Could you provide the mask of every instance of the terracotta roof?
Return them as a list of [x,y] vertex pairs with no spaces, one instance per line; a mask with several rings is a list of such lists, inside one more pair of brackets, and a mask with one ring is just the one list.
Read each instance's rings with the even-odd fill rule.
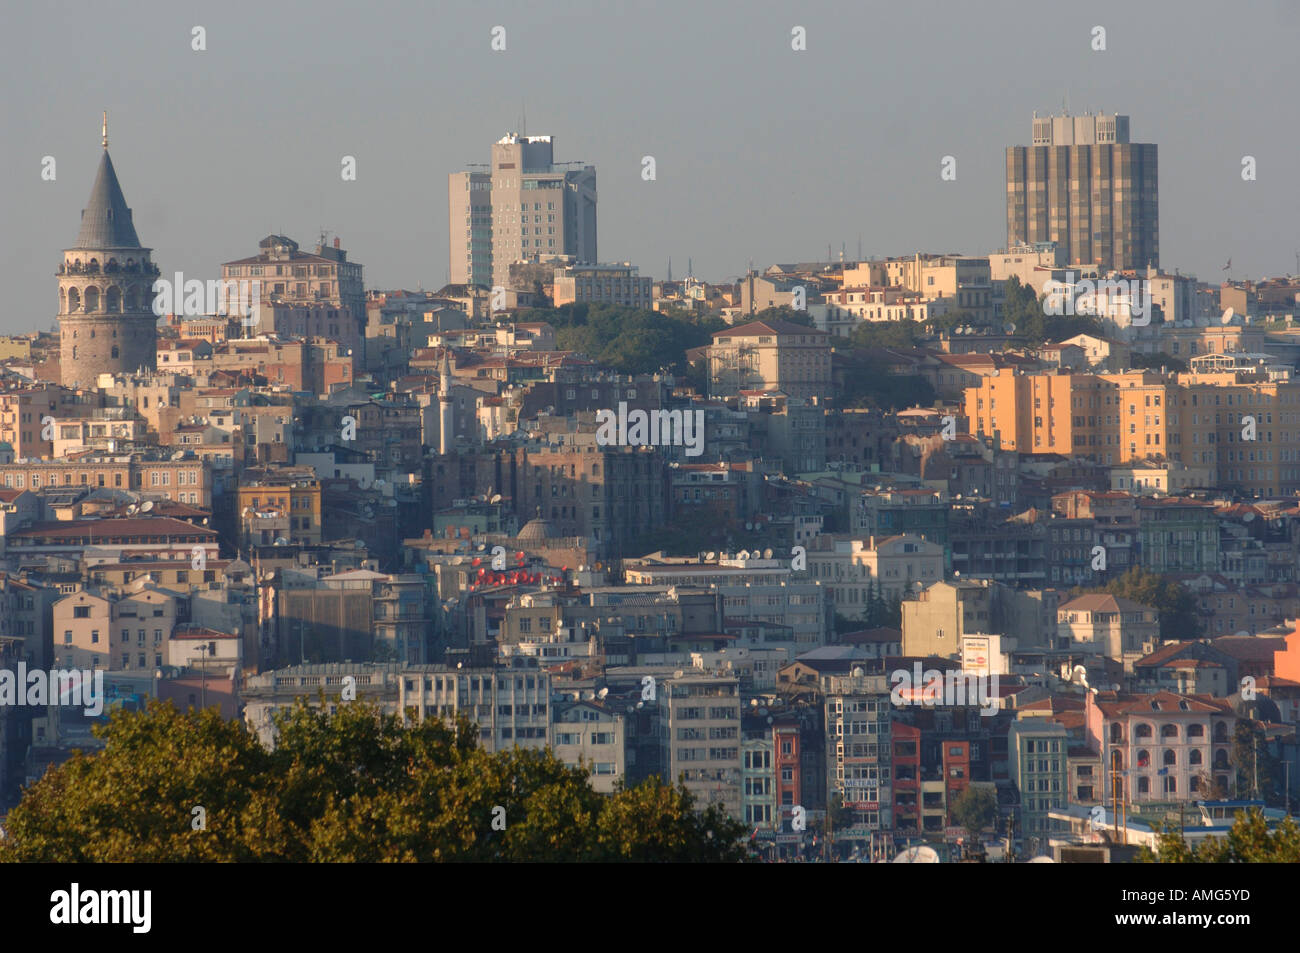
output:
[[1091,612],[1154,612],[1155,610],[1148,606],[1128,599],[1107,594],[1091,594],[1077,597],[1058,607],[1058,612],[1070,611]]
[[763,321],[753,321],[743,325],[716,332],[713,336],[714,340],[732,337],[748,337],[762,334],[785,335],[799,334],[826,337],[827,333],[810,327],[779,320],[765,320]]

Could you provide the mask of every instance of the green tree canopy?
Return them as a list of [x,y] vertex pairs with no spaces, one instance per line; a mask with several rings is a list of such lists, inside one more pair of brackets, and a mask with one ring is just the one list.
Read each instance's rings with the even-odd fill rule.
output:
[[1147,863],[1300,863],[1300,829],[1292,818],[1287,817],[1271,832],[1262,813],[1256,808],[1237,813],[1236,819],[1226,838],[1207,837],[1194,847],[1188,845],[1176,825],[1170,824],[1159,825],[1157,845],[1154,851],[1144,845],[1139,851],[1138,861]]
[[983,831],[991,829],[996,825],[998,818],[998,807],[995,794],[987,788],[970,786],[958,796],[952,807],[952,816],[957,825],[976,835]]
[[1203,630],[1195,597],[1185,587],[1157,573],[1153,573],[1135,565],[1124,574],[1112,580],[1105,587],[1089,589],[1077,588],[1071,594],[1105,593],[1128,599],[1154,608],[1159,612],[1160,635],[1163,640],[1186,640],[1200,637]]
[[548,322],[557,329],[557,343],[563,349],[581,352],[599,363],[625,374],[652,373],[665,367],[678,372],[687,372],[685,351],[711,343],[713,334],[727,325],[717,317],[699,317],[682,311],[660,312],[616,305],[579,303],[546,309],[533,309],[520,313],[519,320]]
[[700,862],[745,860],[744,828],[715,806],[696,814],[689,791],[652,780],[606,797],[592,790],[585,771],[564,765],[550,753],[516,749],[490,754],[477,746],[478,728],[464,719],[449,727],[437,719],[409,725],[362,702],[343,703],[333,714],[302,702],[277,716],[278,742],[268,751],[242,724],[223,721],[214,710],[180,712],[155,700],[145,712],[120,712],[96,732],[107,742],[102,752],[78,753],[27,789],[7,820],[8,837],[0,842],[0,860],[50,862],[286,861],[649,861]]

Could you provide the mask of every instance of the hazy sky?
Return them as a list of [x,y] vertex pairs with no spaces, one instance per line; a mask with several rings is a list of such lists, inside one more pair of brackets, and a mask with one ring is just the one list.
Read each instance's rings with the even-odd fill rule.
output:
[[[515,128],[525,107],[528,133],[555,135],[557,161],[584,160],[598,167],[600,259],[632,261],[655,278],[685,275],[688,256],[701,278],[724,281],[754,264],[825,258],[828,246],[877,256],[950,251],[984,254],[1005,244],[1004,148],[1029,142],[1031,113],[1101,110],[1131,115],[1133,141],[1159,143],[1161,265],[1215,281],[1230,256],[1235,278],[1294,274],[1300,243],[1300,104],[1295,66],[1300,4],[1289,0],[1083,3],[959,2],[528,2],[120,2],[29,4],[0,14],[3,144],[0,160],[0,253],[5,291],[0,332],[49,328],[57,311],[55,272],[63,249],[74,241],[99,158],[100,111],[110,110],[110,149],[140,237],[164,272],[218,278],[220,262],[255,254],[257,240],[275,231],[310,247],[324,227],[364,266],[366,287],[440,288],[447,273],[447,173],[488,160],[490,143]],[[939,179],[944,155],[957,157],[957,181]],[[341,180],[342,156],[357,157],[357,181]],[[1257,181],[1241,181],[1243,155],[1257,158]],[[1106,27],[1106,52],[1090,49],[1092,26]],[[506,52],[489,48],[494,25],[506,27]],[[206,53],[190,49],[193,26],[206,28]],[[657,180],[641,180],[643,155],[656,157]],[[40,180],[45,155],[57,159],[57,181]],[[806,28],[807,50],[791,50],[791,29]]]

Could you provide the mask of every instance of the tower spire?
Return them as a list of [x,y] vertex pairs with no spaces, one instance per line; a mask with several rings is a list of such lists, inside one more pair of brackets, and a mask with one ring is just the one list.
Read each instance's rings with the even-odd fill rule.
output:
[[102,139],[102,146],[106,151],[108,147],[107,116],[107,112],[105,109],[103,112]]

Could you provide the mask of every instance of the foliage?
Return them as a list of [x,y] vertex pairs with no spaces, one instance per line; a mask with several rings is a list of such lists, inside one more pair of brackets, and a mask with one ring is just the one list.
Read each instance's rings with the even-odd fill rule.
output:
[[680,372],[687,371],[685,356],[687,350],[712,343],[712,334],[726,326],[718,317],[698,317],[683,311],[665,313],[616,305],[577,303],[549,309],[533,309],[520,314],[519,319],[526,321],[546,321],[556,328],[558,345],[563,349],[583,353],[598,363],[625,374],[650,374],[665,368]]
[[1292,818],[1287,817],[1271,832],[1261,811],[1257,807],[1239,813],[1226,838],[1205,838],[1194,849],[1187,844],[1175,824],[1159,824],[1156,851],[1144,846],[1139,850],[1138,861],[1146,863],[1300,863],[1300,829]]
[[1124,574],[1112,580],[1103,587],[1091,589],[1076,588],[1071,594],[1104,593],[1131,600],[1156,609],[1159,614],[1160,636],[1163,641],[1187,640],[1201,637],[1202,626],[1195,597],[1184,586],[1135,565]]
[[1187,362],[1163,352],[1148,354],[1134,352],[1130,354],[1129,362],[1131,369],[1157,369],[1164,368],[1181,373],[1188,371]]
[[908,318],[894,321],[863,321],[856,325],[851,332],[849,340],[852,347],[865,349],[878,348],[899,348],[904,349],[918,347],[927,337],[924,326],[919,322]]
[[995,827],[998,819],[998,807],[995,793],[986,788],[971,786],[966,788],[952,805],[952,816],[955,823],[975,835]]
[[777,320],[809,327],[814,327],[811,316],[807,310],[796,310],[787,305],[762,309],[751,316],[748,320],[753,321],[768,321]]
[[[700,862],[745,860],[744,829],[714,805],[697,815],[689,791],[653,780],[606,797],[590,788],[586,770],[566,766],[550,753],[515,749],[489,754],[477,746],[478,728],[462,718],[451,727],[435,719],[410,725],[365,703],[350,702],[331,713],[300,702],[277,716],[278,742],[270,752],[242,724],[223,721],[215,710],[179,712],[169,703],[152,702],[146,712],[119,712],[97,732],[107,747],[51,768],[8,816],[8,838],[0,842],[0,860],[36,862],[301,861],[651,861]],[[205,829],[193,830],[192,807],[206,810]]]
[[847,353],[844,359],[846,364],[838,398],[843,406],[876,408],[884,410],[896,410],[914,406],[928,406],[935,401],[935,392],[929,381],[919,376],[890,374],[884,358],[867,352],[856,351]]
[[1042,304],[1031,286],[1022,285],[1017,277],[1013,276],[1005,282],[1004,320],[1015,325],[1017,336],[1023,337],[1027,346],[1037,347],[1049,342],[1057,342],[1082,333],[1101,335],[1103,330],[1102,325],[1095,317],[1087,315],[1047,315]]

